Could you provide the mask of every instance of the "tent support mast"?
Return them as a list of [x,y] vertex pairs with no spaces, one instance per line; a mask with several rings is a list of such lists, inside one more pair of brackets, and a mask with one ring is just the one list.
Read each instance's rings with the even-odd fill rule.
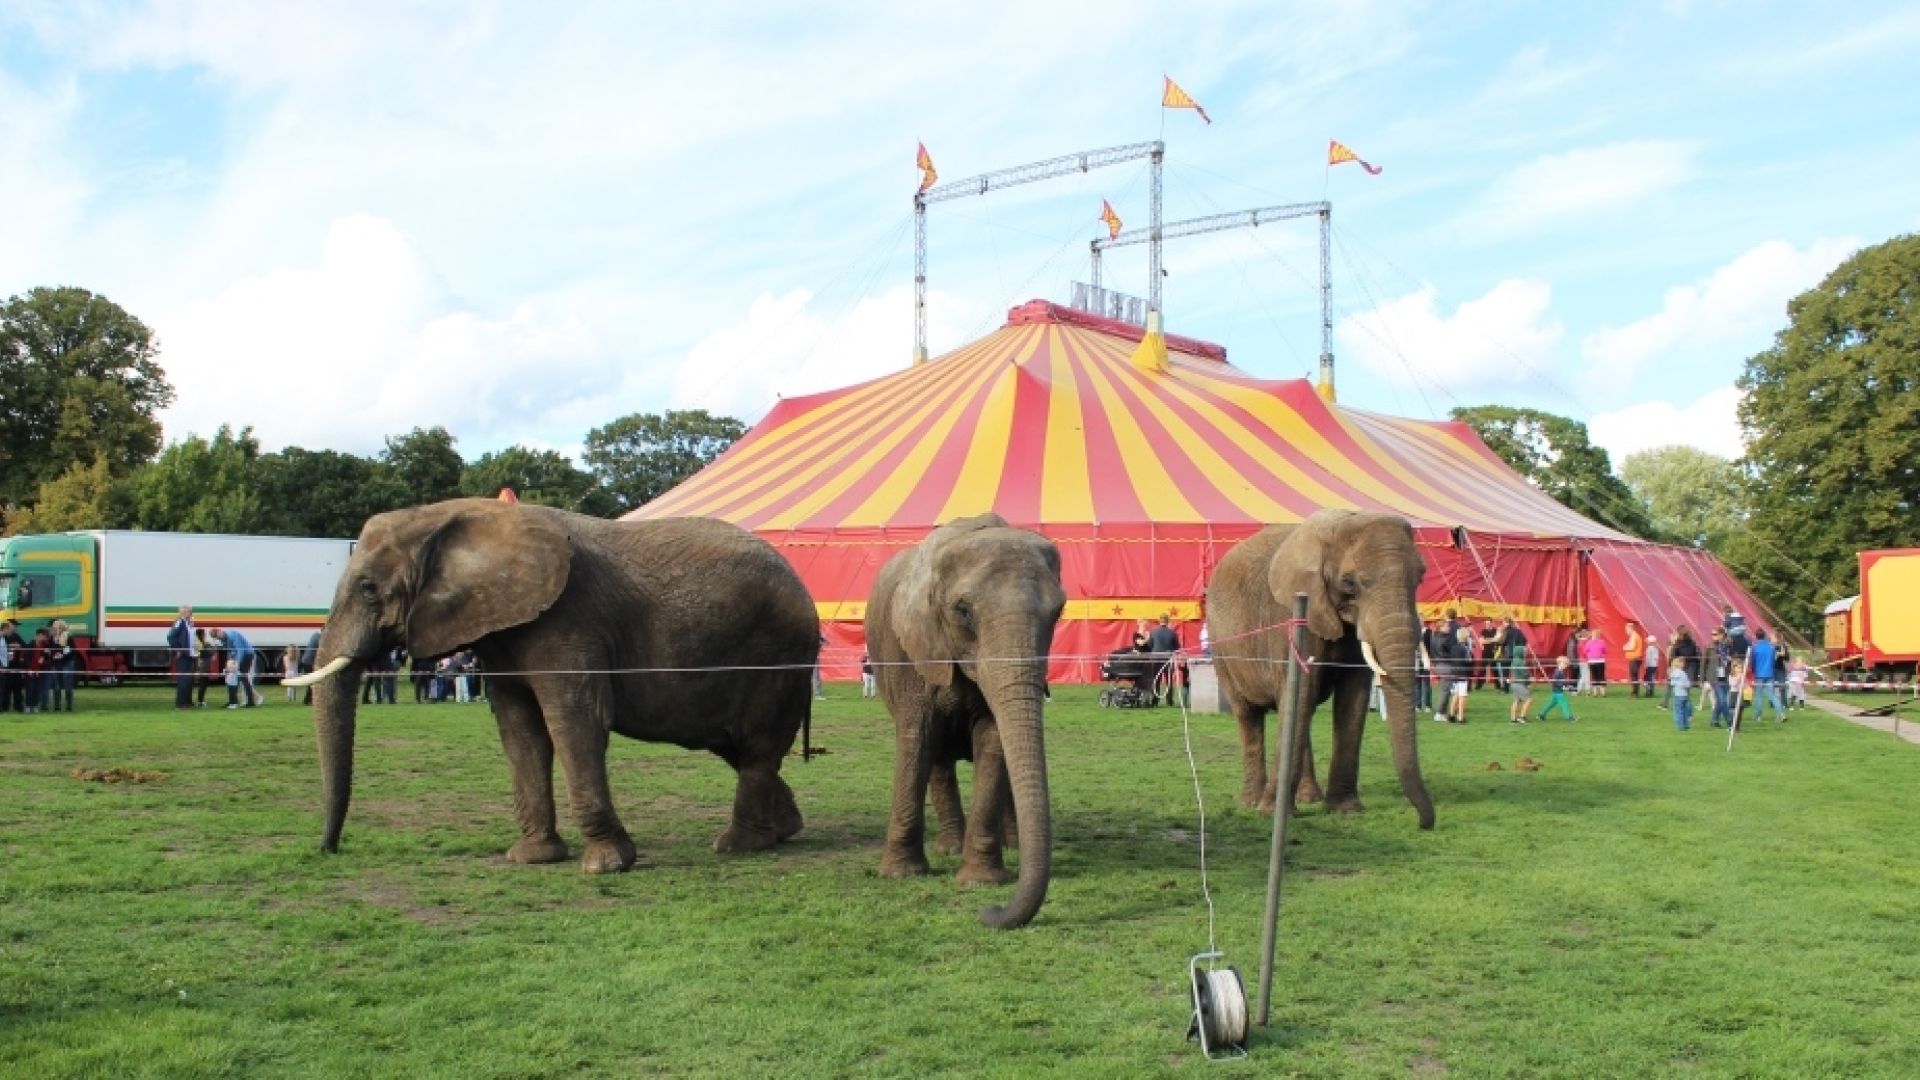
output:
[[1318,389],[1324,399],[1333,400],[1334,368],[1331,334],[1330,201],[1287,204],[1231,212],[1163,224],[1159,220],[1159,171],[1156,167],[1153,200],[1155,219],[1148,228],[1123,231],[1115,237],[1091,241],[1091,284],[1098,288],[1102,283],[1102,260],[1105,249],[1143,243],[1150,244],[1150,311],[1160,310],[1160,243],[1165,240],[1232,229],[1257,227],[1266,223],[1312,216],[1319,221],[1319,286],[1321,342]]
[[927,272],[925,220],[927,205],[960,197],[980,195],[996,190],[1146,158],[1151,160],[1151,217],[1154,236],[1151,263],[1154,275],[1150,293],[1150,311],[1159,311],[1160,287],[1158,277],[1159,253],[1158,234],[1161,216],[1161,171],[1164,155],[1164,143],[1157,141],[1081,152],[995,171],[938,185],[914,196],[915,232],[915,337],[913,361],[916,365],[928,359],[926,339],[926,292]]

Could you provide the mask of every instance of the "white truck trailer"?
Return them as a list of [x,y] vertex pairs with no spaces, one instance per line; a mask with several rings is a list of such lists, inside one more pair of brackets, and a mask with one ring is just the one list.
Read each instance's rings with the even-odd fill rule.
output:
[[240,630],[258,651],[305,644],[324,623],[336,585],[354,548],[352,540],[102,530],[12,537],[0,542],[0,617],[15,621],[23,638],[57,618],[65,621],[86,658],[86,671],[100,675],[167,669],[171,661],[165,638],[182,605],[192,606],[197,627]]

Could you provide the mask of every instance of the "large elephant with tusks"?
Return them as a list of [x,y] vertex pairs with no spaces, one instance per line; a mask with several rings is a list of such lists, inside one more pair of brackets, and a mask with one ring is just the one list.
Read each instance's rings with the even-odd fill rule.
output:
[[612,522],[544,507],[462,498],[370,518],[341,580],[318,649],[319,669],[290,683],[312,684],[325,797],[324,850],[336,851],[351,795],[357,685],[366,665],[399,643],[415,656],[432,657],[469,645],[487,671],[488,697],[511,772],[519,836],[505,854],[514,863],[548,863],[569,857],[557,828],[551,767],[558,756],[585,845],[581,868],[590,873],[628,870],[636,860],[635,846],[613,807],[605,761],[611,733],[711,752],[738,772],[731,820],[714,841],[721,852],[766,849],[800,831],[802,816],[779,770],[811,713],[811,674],[819,652],[817,611],[795,572],[769,544],[734,526],[709,519]]

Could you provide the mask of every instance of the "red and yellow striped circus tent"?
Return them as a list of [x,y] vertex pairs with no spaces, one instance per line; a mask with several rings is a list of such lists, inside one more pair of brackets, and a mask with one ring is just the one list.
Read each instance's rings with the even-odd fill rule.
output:
[[883,562],[942,522],[991,510],[1058,543],[1069,603],[1055,638],[1056,677],[1085,680],[1096,676],[1099,657],[1129,640],[1135,619],[1171,615],[1185,642],[1197,644],[1204,586],[1229,547],[1269,523],[1292,523],[1326,507],[1389,511],[1411,520],[1428,566],[1420,600],[1433,616],[1453,607],[1469,618],[1512,616],[1533,628],[1536,648],[1558,648],[1573,626],[1590,620],[1617,643],[1622,620],[1633,617],[1662,636],[1678,625],[1710,626],[1726,602],[1753,616],[1758,606],[1710,554],[1638,541],[1577,514],[1530,486],[1462,423],[1395,418],[1329,404],[1307,380],[1266,380],[1235,369],[1218,346],[1169,335],[1166,367],[1135,361],[1141,328],[1036,300],[1013,310],[1002,329],[929,362],[870,382],[782,401],[723,456],[629,518],[709,516],[748,527],[784,552],[811,591],[828,635],[828,675],[847,678],[857,671],[866,598]]

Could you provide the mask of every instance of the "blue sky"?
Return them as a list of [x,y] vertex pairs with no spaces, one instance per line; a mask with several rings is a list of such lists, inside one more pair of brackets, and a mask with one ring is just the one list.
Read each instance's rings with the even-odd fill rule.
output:
[[[1736,453],[1733,378],[1784,323],[1784,304],[1861,245],[1920,229],[1920,95],[1912,79],[1920,6],[1681,2],[1611,5],[1310,3],[942,5],[68,2],[0,0],[0,296],[51,283],[101,291],[154,326],[180,400],[165,416],[168,438],[250,423],[266,445],[374,451],[385,434],[444,423],[469,457],[516,442],[574,451],[587,429],[629,412],[700,405],[754,420],[780,395],[816,391],[900,368],[911,353],[911,202],[920,139],[946,180],[1089,148],[1165,138],[1167,219],[1326,197],[1334,203],[1335,346],[1342,402],[1413,416],[1484,402],[1533,405],[1583,418],[1614,454],[1675,441]],[[1133,227],[1147,220],[1144,164],[938,205],[930,219],[933,352],[991,331],[1014,303],[1066,293],[1081,278],[1102,197]],[[1318,352],[1313,228],[1303,221],[1167,245],[1167,328],[1220,342],[1245,370],[1276,377],[1310,374]],[[1204,104],[1215,123],[1157,107],[1163,71]],[[1144,293],[1143,249],[1112,255],[1107,283]],[[1324,167],[1327,139],[1339,138],[1385,171]]]

